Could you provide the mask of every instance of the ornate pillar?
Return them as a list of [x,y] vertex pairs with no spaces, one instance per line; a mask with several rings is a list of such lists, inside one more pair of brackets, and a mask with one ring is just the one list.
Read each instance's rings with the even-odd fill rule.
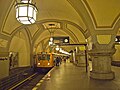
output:
[[115,52],[115,49],[107,49],[109,50],[105,49],[101,49],[103,50],[98,49],[94,49],[90,51],[89,52],[90,57],[91,55],[92,63],[92,71],[90,73],[90,77],[94,79],[114,79],[115,77],[114,72],[111,71],[111,62],[112,56]]
[[76,54],[76,56],[77,61],[78,59],[77,66],[86,66],[85,55],[85,51],[82,51]]
[[73,62],[73,49],[71,52],[70,58],[70,62],[74,63]]
[[73,63],[76,64],[77,64],[76,57],[76,48],[73,52]]
[[[76,47],[76,61],[77,61],[76,65],[79,66],[83,67],[86,66],[85,53],[85,46],[83,47],[82,45],[78,47]],[[81,50],[81,48],[82,48],[82,49]]]

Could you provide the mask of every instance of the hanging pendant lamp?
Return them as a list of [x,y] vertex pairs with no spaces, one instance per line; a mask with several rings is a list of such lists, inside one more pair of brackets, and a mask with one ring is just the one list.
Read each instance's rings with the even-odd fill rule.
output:
[[21,0],[21,2],[16,4],[15,6],[16,10],[16,18],[20,23],[25,24],[31,24],[35,23],[36,20],[37,8],[33,3],[32,5],[32,0]]

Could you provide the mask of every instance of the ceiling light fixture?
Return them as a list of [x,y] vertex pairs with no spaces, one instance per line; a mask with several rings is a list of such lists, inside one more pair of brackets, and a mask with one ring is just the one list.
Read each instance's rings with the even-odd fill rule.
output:
[[36,5],[32,3],[32,0],[21,0],[21,2],[16,4],[15,6],[16,10],[16,18],[20,23],[25,24],[31,24],[35,23],[36,20],[36,16],[37,12],[38,11],[36,6],[34,6]]

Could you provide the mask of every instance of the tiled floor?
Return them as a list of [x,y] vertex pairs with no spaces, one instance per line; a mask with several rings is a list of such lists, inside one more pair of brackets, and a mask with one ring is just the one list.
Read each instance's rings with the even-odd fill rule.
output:
[[87,73],[86,74],[85,67],[78,67],[74,65],[71,63],[62,63],[59,67],[55,67],[51,72],[51,74],[50,72],[51,76],[50,79],[44,79],[44,81],[40,84],[38,85],[36,89],[39,90],[120,90],[120,67],[114,67],[112,66],[113,71],[116,73],[116,78],[113,80],[107,81],[103,80],[105,81],[99,80],[94,80],[89,78],[89,72]]

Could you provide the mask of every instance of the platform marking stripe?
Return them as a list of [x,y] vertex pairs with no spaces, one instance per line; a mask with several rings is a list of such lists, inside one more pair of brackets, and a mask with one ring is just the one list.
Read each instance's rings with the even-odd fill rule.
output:
[[31,90],[37,90],[38,88],[39,87],[35,87]]
[[32,77],[38,73],[36,73],[34,74],[22,81],[11,88],[8,90],[13,90],[13,89],[21,84],[26,81]]
[[36,86],[40,86],[41,84],[42,83],[37,83]]
[[[38,82],[41,83],[40,86],[50,72],[54,69],[54,67]],[[36,88],[36,87],[38,88],[36,83],[36,86],[34,87],[32,90],[34,89],[35,90],[34,88]],[[37,89],[36,90],[37,90]]]
[[47,76],[54,68],[53,68],[42,78],[46,78]]
[[44,80],[45,78],[46,77],[41,78]]
[[42,82],[41,83],[45,80],[41,80],[38,82]]

